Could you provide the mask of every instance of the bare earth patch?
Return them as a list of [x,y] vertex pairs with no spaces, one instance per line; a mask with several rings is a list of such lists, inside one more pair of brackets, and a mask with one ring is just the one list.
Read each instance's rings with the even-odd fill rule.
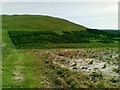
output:
[[116,84],[117,86],[118,82],[118,74],[120,70],[118,68],[118,62],[119,58],[118,56],[118,52],[117,50],[107,49],[103,50],[99,50],[95,49],[96,50],[88,49],[61,49],[57,50],[51,50],[50,52],[53,62],[55,65],[59,65],[61,67],[65,67],[71,70],[73,70],[79,73],[84,73],[88,75],[90,79],[92,75],[92,77],[98,77],[93,75],[94,74],[95,74],[99,76],[100,75],[104,80],[111,81],[111,83]]
[[16,81],[22,81],[23,79],[23,77],[22,72],[21,72],[23,67],[19,65],[14,67],[15,69],[13,73],[11,74],[13,75],[12,79]]

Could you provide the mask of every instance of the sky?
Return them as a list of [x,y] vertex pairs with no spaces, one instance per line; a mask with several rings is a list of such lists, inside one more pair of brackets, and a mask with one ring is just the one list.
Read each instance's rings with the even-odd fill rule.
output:
[[[3,2],[73,2],[73,0],[0,0]],[[74,2],[118,2],[120,0],[74,0]]]
[[38,0],[25,0],[27,1],[19,0],[5,0],[3,1],[2,2],[2,14],[11,14],[9,15],[16,14],[24,14],[41,15],[47,15],[55,17],[57,17],[69,20],[70,21],[78,24],[83,25],[89,28],[102,29],[118,29],[118,0],[90,0],[92,1],[84,0],[74,0],[74,3],[73,0]]

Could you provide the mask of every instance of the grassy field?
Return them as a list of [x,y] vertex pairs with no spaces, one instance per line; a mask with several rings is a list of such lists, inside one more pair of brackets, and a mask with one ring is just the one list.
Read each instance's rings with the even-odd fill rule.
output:
[[[41,16],[33,15],[35,16],[29,15],[4,15],[2,16],[3,36],[4,37],[3,39],[7,37],[10,37],[12,41],[16,48],[24,48],[22,49],[31,48],[37,48],[41,49],[55,48],[72,48],[91,47],[109,47],[116,47],[117,45],[118,38],[119,34],[119,32],[113,30],[111,31],[103,30],[89,29],[83,26],[79,25],[76,24],[63,19],[47,16]],[[6,39],[8,43],[7,45],[11,43],[8,42],[11,40],[7,39],[9,40]]]
[[[21,41],[17,40],[20,44],[22,41],[25,42],[26,37],[32,38],[30,37],[25,35],[28,35],[28,33],[24,35],[25,39],[20,37],[20,33],[16,34],[15,32],[11,38],[9,32],[14,31],[33,31],[49,31],[53,30],[56,34],[62,35],[64,30],[69,32],[74,31],[86,31],[86,27],[80,26],[62,19],[54,18],[47,16],[30,16],[26,15],[22,16],[3,16],[3,20],[2,41],[2,50],[3,54],[2,59],[2,73],[3,71],[2,78],[3,76],[2,87],[5,88],[66,88],[64,89],[73,88],[117,88],[118,86],[118,82],[116,79],[116,77],[111,80],[111,79],[105,80],[107,79],[103,77],[102,78],[98,72],[95,77],[98,77],[98,79],[93,80],[94,74],[91,80],[86,73],[79,73],[74,70],[69,69],[69,63],[67,67],[61,67],[67,64],[62,62],[64,62],[64,59],[74,64],[75,63],[71,62],[73,60],[77,58],[81,59],[82,58],[84,59],[83,62],[88,58],[89,59],[90,58],[95,59],[95,62],[100,59],[100,55],[104,56],[108,54],[110,61],[108,62],[106,57],[102,58],[106,60],[100,61],[110,63],[109,67],[115,64],[117,66],[116,60],[118,60],[118,56],[114,57],[117,53],[117,51],[118,45],[117,40],[110,39],[114,41],[114,43],[99,43],[94,39],[92,43],[72,43],[74,42],[66,43],[50,43],[44,44],[41,48],[39,45],[40,43],[31,44],[31,45],[27,47],[26,43],[23,49],[21,46],[18,50],[16,47],[17,45],[12,41],[15,40],[17,36],[18,38],[23,40]],[[119,68],[117,71],[115,68],[116,72],[119,72]],[[30,43],[28,39],[28,45]],[[35,41],[36,40],[32,40],[32,42],[31,43]],[[67,46],[68,50],[65,50]],[[83,54],[79,53],[77,52],[82,52]],[[64,63],[59,65],[59,61],[60,63]],[[37,36],[35,35],[33,39]],[[99,41],[101,38],[100,36]],[[58,63],[57,65],[56,62],[58,62]],[[114,39],[116,38],[115,36]]]

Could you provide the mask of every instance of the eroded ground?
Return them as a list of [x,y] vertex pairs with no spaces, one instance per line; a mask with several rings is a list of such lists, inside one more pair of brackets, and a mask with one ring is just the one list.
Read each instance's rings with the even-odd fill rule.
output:
[[[112,49],[106,48],[108,49],[61,49],[45,50],[41,50],[37,51],[35,50],[31,51],[38,55],[42,54],[42,56],[47,55],[48,57],[45,61],[46,64],[53,64],[52,69],[53,69],[59,72],[56,72],[57,76],[56,76],[58,81],[61,83],[65,83],[65,86],[68,87],[76,87],[74,88],[82,87],[80,88],[89,87],[95,87],[99,88],[99,87],[103,88],[114,87],[118,87],[118,74],[120,71],[118,67],[118,61],[119,59],[118,54],[118,50],[116,49]],[[68,70],[66,69],[70,70],[70,74],[68,71],[67,73],[67,75],[65,70]],[[59,71],[58,67],[61,68],[62,71]],[[62,80],[59,79],[62,78]],[[63,84],[62,86],[64,86]],[[55,68],[56,67],[58,68]]]
[[98,72],[102,74],[100,75],[103,75],[106,79],[109,78],[109,79],[113,77],[117,77],[118,76],[118,72],[116,71],[118,68],[118,52],[115,50],[102,50],[104,51],[96,50],[88,50],[84,49],[74,50],[69,50],[65,49],[67,50],[60,50],[56,52],[57,51],[52,51],[54,52],[50,55],[53,57],[53,63],[58,65],[62,67],[66,67],[72,70],[74,70],[78,72],[83,72],[87,74],[90,74],[95,71],[100,71]]
[[118,82],[119,84],[118,78],[118,74],[120,70],[118,67],[118,62],[119,58],[117,49],[113,48],[91,49],[85,48],[83,49],[44,49],[21,50],[15,50],[17,49],[11,50],[6,49],[3,59],[3,88],[53,88],[66,88],[64,89],[71,88],[118,88]]

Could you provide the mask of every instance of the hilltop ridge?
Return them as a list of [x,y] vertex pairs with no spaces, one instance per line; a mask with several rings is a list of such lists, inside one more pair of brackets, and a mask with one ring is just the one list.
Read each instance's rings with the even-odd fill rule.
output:
[[45,31],[50,30],[55,31],[53,30],[64,31],[77,31],[75,30],[79,31],[77,30],[81,31],[85,31],[86,29],[87,28],[81,25],[76,24],[67,20],[55,17],[50,16],[36,15],[2,15],[2,19],[3,29],[16,29],[14,30],[23,29],[27,29],[31,30],[29,29],[36,30],[41,30]]

